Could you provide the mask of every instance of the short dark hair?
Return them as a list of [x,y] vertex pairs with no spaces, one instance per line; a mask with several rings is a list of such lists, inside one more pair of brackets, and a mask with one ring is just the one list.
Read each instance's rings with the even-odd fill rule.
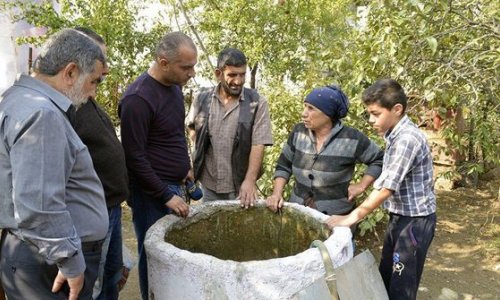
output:
[[237,49],[233,48],[226,48],[219,53],[217,61],[217,68],[221,70],[222,70],[227,66],[231,66],[238,67],[243,66],[247,64],[247,60],[246,57],[243,52]]
[[76,26],[74,29],[85,34],[89,37],[94,40],[98,43],[102,45],[106,44],[102,36],[98,34],[94,31],[91,29],[86,27]]
[[183,45],[187,45],[196,51],[196,46],[190,37],[185,34],[181,32],[172,32],[165,35],[160,41],[156,48],[155,53],[156,57],[164,56],[167,60],[173,60],[177,57],[179,48]]
[[86,75],[94,71],[96,59],[106,66],[106,60],[99,46],[89,37],[81,32],[71,29],[63,29],[52,35],[44,44],[39,55],[35,60],[33,69],[38,73],[51,76],[55,75],[71,62],[75,63]]
[[407,97],[403,89],[400,84],[396,81],[392,79],[387,78],[378,80],[364,91],[362,96],[362,100],[365,105],[375,104],[374,103],[378,104],[382,107],[387,109],[391,109],[397,104],[401,104],[403,107],[403,111],[405,111],[407,104]]

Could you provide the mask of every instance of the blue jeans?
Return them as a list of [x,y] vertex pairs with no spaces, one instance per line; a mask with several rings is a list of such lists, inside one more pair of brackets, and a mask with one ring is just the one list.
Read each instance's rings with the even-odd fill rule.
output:
[[[118,300],[118,283],[121,278],[122,272],[123,260],[122,251],[123,253],[122,244],[121,218],[122,210],[120,204],[108,209],[109,221],[109,229],[103,246],[103,250],[98,280],[94,289],[94,294],[100,287],[100,294],[94,299],[99,300]],[[98,287],[98,281],[100,284]]]
[[[137,239],[138,249],[138,255],[139,259],[138,264],[139,280],[142,299],[147,300],[148,298],[148,284],[147,261],[146,253],[144,247],[144,241],[147,230],[158,220],[166,215],[171,213],[171,211],[167,206],[157,199],[155,199],[145,194],[139,186],[133,183],[130,187],[130,192],[131,194],[128,203],[132,210],[132,218]],[[184,191],[181,185],[177,185],[169,184],[168,187],[171,192],[184,198]]]

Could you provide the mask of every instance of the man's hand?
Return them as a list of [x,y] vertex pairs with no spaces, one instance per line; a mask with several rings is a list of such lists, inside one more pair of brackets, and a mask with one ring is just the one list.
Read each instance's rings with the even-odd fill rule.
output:
[[57,293],[61,288],[65,281],[67,281],[69,286],[70,291],[69,292],[69,300],[77,300],[81,290],[82,290],[84,283],[84,273],[81,273],[75,277],[69,278],[67,278],[59,271],[55,279],[53,284],[52,291],[53,293]]
[[357,196],[361,194],[375,181],[375,177],[371,176],[372,175],[364,174],[359,183],[354,184],[350,184],[348,188],[348,201],[353,201]]
[[267,207],[271,209],[273,212],[277,212],[278,210],[282,208],[284,200],[282,197],[283,196],[274,195],[274,194],[268,197],[267,196],[266,203]]
[[349,227],[356,223],[357,221],[352,214],[347,215],[343,216],[337,215],[333,215],[329,217],[326,221],[326,224],[330,227],[328,228],[332,229],[335,227],[342,226]]
[[245,179],[241,185],[238,197],[239,198],[241,207],[247,208],[253,206],[254,206],[255,202],[257,198],[257,192],[255,184],[255,182],[250,180]]
[[188,172],[184,180],[184,181],[189,180],[194,182],[195,181],[194,178],[194,173],[192,167]]
[[170,200],[166,202],[166,206],[172,210],[175,214],[183,218],[187,217],[189,213],[189,207],[181,197],[177,195],[174,195]]
[[364,186],[360,183],[356,183],[358,184],[350,184],[348,188],[348,201],[352,202],[358,195],[362,194],[365,190],[363,187]]

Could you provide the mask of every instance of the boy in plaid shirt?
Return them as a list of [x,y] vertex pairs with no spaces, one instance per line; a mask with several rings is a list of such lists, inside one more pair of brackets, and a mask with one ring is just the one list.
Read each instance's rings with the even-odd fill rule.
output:
[[390,220],[386,231],[379,270],[389,295],[390,299],[415,299],[422,273],[427,252],[434,236],[436,221],[436,201],[433,185],[433,176],[432,155],[424,135],[406,115],[407,98],[402,87],[395,81],[391,79],[381,79],[364,91],[362,99],[370,116],[369,121],[386,142],[382,173],[374,184],[375,189],[362,204],[348,215],[344,216],[332,216],[326,221],[331,228],[338,226],[350,226],[358,222],[384,202],[384,207],[389,210]]

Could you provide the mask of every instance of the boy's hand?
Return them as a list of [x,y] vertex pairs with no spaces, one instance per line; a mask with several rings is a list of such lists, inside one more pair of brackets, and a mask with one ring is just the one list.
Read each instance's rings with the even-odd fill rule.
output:
[[349,227],[356,223],[357,221],[351,214],[343,216],[339,215],[333,215],[329,217],[326,221],[326,223],[331,230],[335,227],[342,226]]

